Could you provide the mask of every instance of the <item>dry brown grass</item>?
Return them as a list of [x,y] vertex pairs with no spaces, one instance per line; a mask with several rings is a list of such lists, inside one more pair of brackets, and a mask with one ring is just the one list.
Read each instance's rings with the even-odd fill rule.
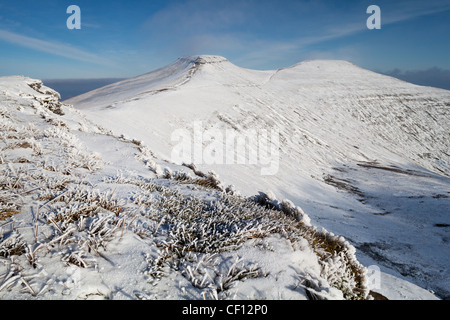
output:
[[0,221],[3,221],[19,213],[19,211],[11,209],[4,209],[0,211]]

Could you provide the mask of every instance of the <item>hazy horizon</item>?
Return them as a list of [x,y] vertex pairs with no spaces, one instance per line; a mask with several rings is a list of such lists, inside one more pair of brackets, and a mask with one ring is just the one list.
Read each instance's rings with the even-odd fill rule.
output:
[[124,78],[88,78],[86,79],[42,79],[42,81],[46,86],[51,88],[57,91],[61,96],[61,102],[68,99],[79,95],[96,89],[104,86],[126,79]]

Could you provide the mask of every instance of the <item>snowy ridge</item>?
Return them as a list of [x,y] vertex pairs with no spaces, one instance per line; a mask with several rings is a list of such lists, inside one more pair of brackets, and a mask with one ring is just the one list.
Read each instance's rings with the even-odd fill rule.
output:
[[[328,158],[343,161],[350,155],[357,160],[373,159],[380,156],[378,150],[371,152],[372,146],[363,152],[355,152],[354,146],[358,147],[358,141],[372,139],[376,149],[383,148],[429,169],[446,175],[450,174],[450,161],[448,131],[449,121],[446,115],[450,94],[445,90],[421,87],[365,70],[345,61],[306,61],[284,69],[269,71],[257,71],[239,68],[222,57],[210,56],[194,56],[181,58],[172,64],[141,76],[104,87],[68,100],[78,108],[102,113],[104,108],[129,107],[123,113],[140,112],[139,104],[146,104],[149,117],[160,114],[159,106],[170,108],[169,118],[180,112],[179,119],[189,119],[205,111],[203,104],[213,104],[202,119],[211,123],[223,113],[232,118],[236,128],[260,127],[278,121],[283,125],[282,135],[288,142],[284,147],[287,154],[295,150],[291,144],[301,143],[302,147],[311,148],[303,141],[304,137],[313,143],[312,148],[334,153]],[[342,136],[342,141],[330,140],[330,134]],[[353,139],[356,131],[363,139]],[[339,121],[343,129],[332,126]],[[317,161],[324,161],[323,156],[319,154]],[[322,127],[328,127],[330,131],[323,131]],[[181,105],[183,98],[188,100]],[[215,100],[213,94],[219,95]],[[178,92],[170,92],[176,88]]]
[[[196,66],[196,57],[183,58],[168,66],[128,81],[142,80],[139,95],[133,94],[131,86],[118,84],[113,89],[106,87],[66,101],[83,110],[88,118],[117,134],[123,134],[143,142],[161,159],[171,160],[171,152],[178,142],[171,139],[174,131],[181,129],[193,133],[199,123],[205,131],[211,129],[221,132],[230,130],[238,134],[252,130],[279,130],[279,168],[275,175],[261,176],[261,165],[208,163],[191,161],[203,172],[215,171],[224,185],[232,185],[246,196],[251,196],[262,190],[271,190],[278,199],[288,199],[305,210],[313,223],[345,237],[358,249],[357,254],[368,265],[375,264],[381,267],[385,278],[394,275],[438,293],[440,297],[449,297],[450,284],[447,278],[450,262],[445,253],[449,239],[444,226],[450,225],[448,209],[450,162],[450,119],[448,111],[450,104],[450,91],[414,85],[366,70],[344,61],[306,61],[285,69],[260,71],[241,68],[221,57],[199,56],[207,62]],[[175,65],[186,66],[178,69],[176,82],[171,75]],[[204,150],[213,143],[203,140]],[[393,297],[403,297],[403,293],[396,293]],[[258,145],[248,145],[254,150]]]
[[256,197],[240,196],[234,188],[225,187],[213,172],[205,173],[191,165],[180,166],[160,159],[141,141],[114,134],[89,120],[79,111],[59,102],[57,93],[43,86],[40,81],[21,77],[0,77],[0,172],[0,299],[7,299],[310,299],[370,299],[365,269],[355,257],[355,248],[344,239],[324,230],[317,230],[302,209],[287,200],[279,202],[270,194],[261,194]]
[[[187,56],[180,58],[172,64],[154,71],[147,73],[135,78],[125,80],[100,88],[79,96],[79,101],[100,106],[100,101],[102,107],[113,108],[120,102],[127,102],[136,100],[146,96],[169,90],[173,90],[177,87],[187,83],[197,71],[206,65],[225,63],[230,63],[225,58],[213,56]],[[126,88],[128,98],[122,96],[122,92]],[[102,97],[102,99],[95,99],[96,95]],[[113,103],[110,105],[104,105],[108,103]]]

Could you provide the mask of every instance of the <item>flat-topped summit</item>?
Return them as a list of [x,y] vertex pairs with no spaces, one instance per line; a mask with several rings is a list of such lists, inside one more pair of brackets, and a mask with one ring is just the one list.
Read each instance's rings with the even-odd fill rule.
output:
[[227,59],[221,56],[213,55],[192,55],[190,56],[184,56],[179,58],[178,60],[186,62],[190,62],[198,64],[208,64],[225,62],[229,62]]
[[328,67],[332,66],[337,67],[337,66],[342,67],[357,67],[356,65],[348,61],[344,60],[323,60],[317,59],[319,60],[308,60],[302,61],[294,65],[295,66],[309,66],[324,67]]

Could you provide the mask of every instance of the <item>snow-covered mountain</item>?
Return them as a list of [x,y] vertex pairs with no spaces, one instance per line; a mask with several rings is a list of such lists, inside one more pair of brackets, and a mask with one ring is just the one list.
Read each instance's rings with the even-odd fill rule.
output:
[[[372,297],[367,269],[356,259],[355,249],[346,239],[311,224],[308,215],[290,201],[278,201],[270,194],[260,193],[247,198],[224,186],[213,173],[204,172],[193,166],[180,166],[157,157],[145,142],[118,135],[87,119],[83,113],[59,101],[59,94],[37,80],[19,77],[0,77],[0,299],[363,299]],[[399,282],[408,287],[407,293],[419,298],[435,298],[431,294],[405,282]]]
[[[306,61],[284,69],[264,71],[248,70],[234,65],[223,57],[211,56],[182,57],[170,65],[149,73],[104,87],[65,101],[83,112],[90,120],[119,135],[145,143],[156,156],[169,162],[192,163],[202,172],[215,171],[224,185],[232,185],[243,195],[250,196],[262,191],[271,191],[277,199],[289,199],[309,215],[313,225],[321,226],[348,239],[357,249],[357,257],[365,265],[378,265],[383,272],[381,289],[388,298],[405,298],[405,292],[390,285],[392,277],[405,278],[444,297],[450,297],[449,269],[450,263],[449,247],[450,143],[450,91],[414,85],[365,70],[345,61]],[[246,137],[246,154],[228,148],[226,136]],[[260,141],[267,141],[264,158]],[[175,157],[181,149],[184,157]],[[242,156],[240,163],[234,156]]]

